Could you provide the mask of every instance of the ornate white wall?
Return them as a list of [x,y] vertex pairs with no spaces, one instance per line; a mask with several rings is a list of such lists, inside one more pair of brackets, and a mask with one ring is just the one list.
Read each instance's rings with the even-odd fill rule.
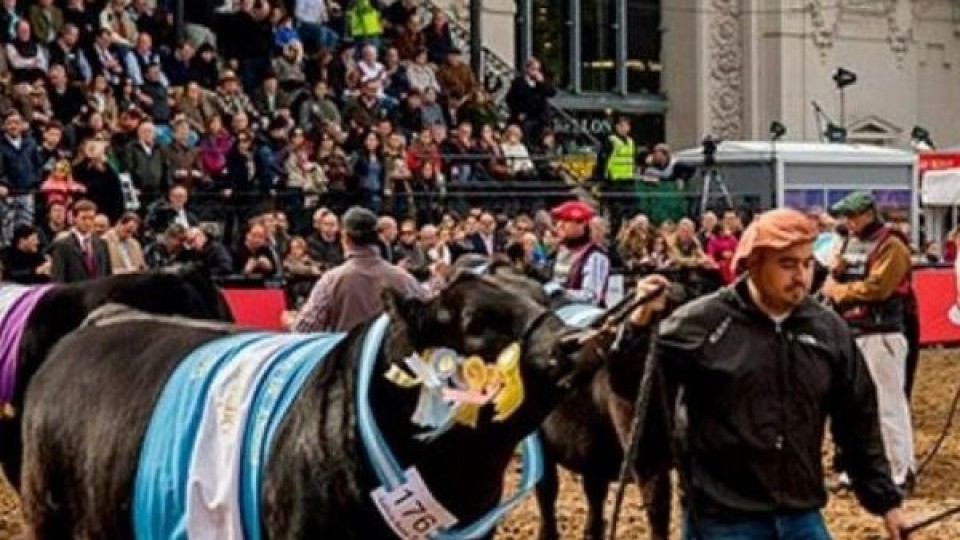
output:
[[817,140],[819,130],[810,101],[817,101],[834,122],[840,123],[840,97],[831,77],[840,65],[858,74],[858,82],[846,91],[846,121],[852,137],[905,147],[914,124],[928,128],[940,148],[960,143],[960,3],[946,0],[670,0],[664,12],[664,87],[670,103],[667,121],[668,140],[681,147],[695,144],[706,133],[725,138],[766,138],[770,120],[779,120],[788,126],[788,140]]

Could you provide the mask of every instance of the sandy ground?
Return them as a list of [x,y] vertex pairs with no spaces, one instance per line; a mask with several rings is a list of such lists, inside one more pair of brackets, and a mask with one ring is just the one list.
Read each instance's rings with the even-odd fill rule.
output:
[[[960,351],[932,350],[923,353],[914,405],[914,415],[917,443],[918,459],[922,459],[944,426],[951,400],[960,382]],[[907,521],[916,521],[960,502],[960,426],[953,429],[943,448],[920,479],[916,491],[906,505]],[[826,511],[830,528],[837,540],[866,540],[881,533],[880,521],[861,510],[851,495],[833,495]],[[560,498],[559,516],[562,538],[572,540],[580,538],[586,513],[577,478],[565,473]],[[535,540],[539,519],[532,496],[502,526],[496,540]],[[636,490],[630,486],[618,535],[622,539],[646,539],[645,524],[638,506],[639,499]],[[4,484],[0,489],[0,540],[11,540],[21,531],[16,495]],[[947,540],[960,539],[960,516],[952,521],[943,522],[913,535],[910,540]],[[607,516],[612,512],[612,491],[608,501]],[[514,480],[516,475],[512,472],[508,481]],[[680,538],[676,529],[672,537]]]

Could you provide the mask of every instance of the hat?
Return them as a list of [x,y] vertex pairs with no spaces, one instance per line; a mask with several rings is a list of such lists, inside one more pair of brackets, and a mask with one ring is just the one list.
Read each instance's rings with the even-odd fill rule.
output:
[[733,258],[733,264],[735,268],[742,262],[747,260],[757,248],[767,248],[779,250],[803,243],[811,243],[818,235],[818,228],[809,217],[797,210],[786,208],[780,208],[766,212],[755,218],[742,235]]
[[221,83],[230,80],[237,80],[237,74],[232,70],[227,69],[220,73],[219,80]]
[[873,197],[869,192],[863,191],[856,191],[851,193],[836,203],[831,208],[831,213],[838,215],[843,215],[847,216],[860,214],[874,207],[875,202]]
[[378,238],[377,228],[378,222],[377,216],[372,212],[364,208],[355,206],[349,209],[344,215],[342,221],[344,233],[354,242],[361,245],[367,245],[375,243]]
[[595,216],[594,210],[586,203],[579,201],[569,201],[555,208],[550,212],[553,218],[560,221],[567,221],[581,223],[587,222]]

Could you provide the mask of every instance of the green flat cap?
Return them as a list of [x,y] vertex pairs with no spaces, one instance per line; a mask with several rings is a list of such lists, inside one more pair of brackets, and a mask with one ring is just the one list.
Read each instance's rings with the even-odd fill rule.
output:
[[860,214],[874,207],[875,202],[873,197],[869,192],[863,191],[856,191],[851,193],[836,203],[831,208],[831,213],[838,215],[843,215],[847,216]]

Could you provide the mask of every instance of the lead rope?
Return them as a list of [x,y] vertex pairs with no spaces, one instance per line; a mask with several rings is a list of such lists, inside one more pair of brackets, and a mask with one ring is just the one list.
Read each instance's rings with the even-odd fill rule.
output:
[[608,540],[616,540],[617,527],[625,494],[626,482],[638,454],[640,441],[643,435],[652,386],[653,376],[656,370],[655,361],[655,351],[659,326],[659,322],[655,322],[650,328],[649,345],[640,386],[634,406],[634,414],[630,430],[629,444],[620,468],[618,479],[618,485],[610,525]]

